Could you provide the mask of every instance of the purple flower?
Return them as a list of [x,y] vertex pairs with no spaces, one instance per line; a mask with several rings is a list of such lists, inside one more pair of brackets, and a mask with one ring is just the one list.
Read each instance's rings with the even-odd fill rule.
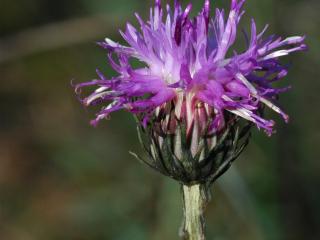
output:
[[[168,4],[165,11],[161,6],[160,0],[155,0],[155,7],[150,9],[150,19],[146,22],[142,20],[140,16],[136,14],[140,26],[139,30],[128,23],[124,32],[120,32],[128,46],[124,46],[107,38],[104,42],[98,44],[108,51],[109,64],[120,74],[110,79],[106,79],[101,72],[97,71],[99,78],[90,82],[78,84],[75,89],[79,92],[83,87],[92,86],[97,86],[96,90],[89,96],[82,100],[85,106],[103,104],[103,108],[92,122],[94,126],[101,120],[107,118],[111,112],[125,109],[139,116],[144,126],[148,125],[154,116],[158,116],[162,114],[173,115],[168,108],[174,106],[174,116],[169,118],[183,120],[186,124],[187,132],[191,131],[196,123],[200,132],[209,126],[210,132],[218,132],[224,129],[230,118],[226,118],[226,113],[236,118],[240,117],[254,123],[257,127],[265,130],[267,134],[271,135],[273,131],[274,121],[265,119],[261,115],[262,106],[266,106],[278,113],[288,122],[289,117],[274,102],[279,94],[289,89],[272,87],[272,83],[281,79],[287,75],[287,67],[279,62],[279,58],[292,52],[305,50],[304,37],[299,36],[283,39],[272,36],[268,37],[263,37],[266,27],[261,33],[257,33],[255,21],[251,20],[251,35],[247,41],[247,50],[237,53],[232,47],[236,40],[238,24],[243,14],[242,7],[245,1],[232,0],[230,14],[225,14],[224,10],[216,9],[214,18],[210,18],[210,1],[206,0],[200,13],[193,20],[188,16],[193,5],[189,4],[184,10],[177,0],[172,10]],[[140,68],[133,68],[130,63],[130,59],[137,59],[146,65]],[[166,119],[166,132],[174,131],[175,121]]]

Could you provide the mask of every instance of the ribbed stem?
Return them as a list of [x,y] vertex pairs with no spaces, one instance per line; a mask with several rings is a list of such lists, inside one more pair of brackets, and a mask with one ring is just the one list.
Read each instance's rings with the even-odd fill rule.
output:
[[190,185],[192,186],[183,185],[182,188],[184,208],[184,218],[182,227],[181,232],[181,236],[183,240],[205,240],[205,228],[204,211],[208,201],[208,195],[206,186],[201,184]]

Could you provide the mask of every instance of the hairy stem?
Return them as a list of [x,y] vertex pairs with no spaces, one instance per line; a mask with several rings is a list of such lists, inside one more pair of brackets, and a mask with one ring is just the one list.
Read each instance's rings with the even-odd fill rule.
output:
[[182,227],[181,232],[181,236],[183,240],[205,240],[205,230],[204,211],[208,201],[208,194],[206,186],[202,184],[189,185],[191,186],[183,185],[182,188],[184,208],[184,218]]

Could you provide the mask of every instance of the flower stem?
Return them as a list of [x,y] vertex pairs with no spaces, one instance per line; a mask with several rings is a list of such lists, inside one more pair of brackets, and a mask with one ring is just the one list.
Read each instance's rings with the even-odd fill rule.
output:
[[181,236],[183,240],[205,240],[205,228],[204,211],[208,201],[208,194],[206,186],[202,184],[189,185],[191,186],[183,185],[182,186],[183,199],[184,207],[184,218],[182,227]]

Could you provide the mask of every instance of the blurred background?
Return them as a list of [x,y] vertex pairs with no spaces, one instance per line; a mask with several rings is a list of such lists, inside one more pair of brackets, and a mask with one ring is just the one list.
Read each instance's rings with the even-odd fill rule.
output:
[[[70,83],[72,79],[76,82],[87,81],[95,77],[95,69],[100,67],[109,77],[114,74],[107,64],[104,51],[94,43],[107,37],[120,41],[118,29],[123,29],[126,21],[136,22],[133,14],[136,10],[146,19],[151,0],[130,1],[126,0],[54,0],[1,0],[0,5],[0,173],[0,240],[96,240],[101,239],[124,240],[176,240],[182,216],[182,205],[179,185],[140,164],[129,154],[129,150],[141,153],[135,131],[135,125],[131,115],[125,112],[113,114],[112,119],[94,128],[88,124],[95,111],[84,109],[77,100]],[[320,88],[319,73],[320,33],[320,0],[251,0],[246,3],[246,14],[241,24],[247,30],[251,16],[256,19],[259,29],[263,28],[265,23],[270,23],[269,34],[275,33],[282,36],[306,34],[310,52],[290,55],[285,61],[293,63],[290,74],[282,84],[292,84],[294,89],[282,96],[281,102],[291,117],[290,125],[283,124],[279,117],[270,113],[269,117],[277,119],[277,134],[270,138],[256,129],[250,145],[227,174],[223,176],[213,188],[213,198],[207,210],[207,225],[208,239],[224,240],[316,240],[320,239],[320,124]],[[230,1],[215,0],[216,6],[229,8]],[[203,1],[193,1],[195,11],[200,9]]]

